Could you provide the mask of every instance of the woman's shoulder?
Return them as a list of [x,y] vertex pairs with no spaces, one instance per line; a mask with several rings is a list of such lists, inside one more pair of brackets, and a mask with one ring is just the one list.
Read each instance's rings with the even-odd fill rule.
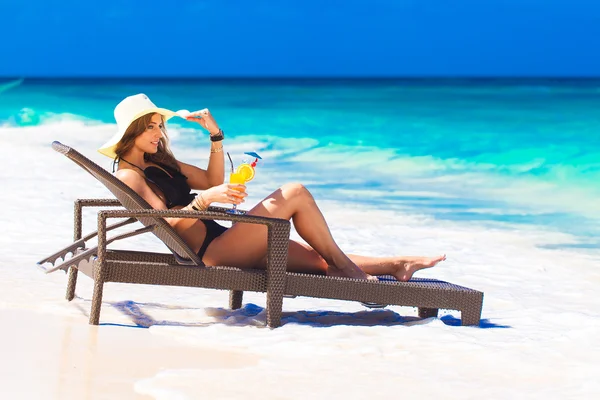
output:
[[122,168],[116,171],[115,176],[120,180],[129,186],[133,189],[137,191],[136,188],[138,188],[142,185],[146,185],[145,179],[140,173],[135,170],[131,168]]

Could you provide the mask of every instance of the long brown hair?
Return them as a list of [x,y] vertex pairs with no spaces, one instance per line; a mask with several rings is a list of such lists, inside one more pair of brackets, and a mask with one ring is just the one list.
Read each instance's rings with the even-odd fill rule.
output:
[[[129,126],[121,139],[115,148],[115,152],[118,160],[134,146],[135,139],[147,129],[151,121],[154,114],[150,113],[142,116],[133,121]],[[144,153],[144,161],[166,165],[179,171],[181,171],[174,156],[169,147],[169,141],[163,116],[161,115],[163,126],[162,131],[164,135],[160,138],[157,152],[153,154],[148,153]]]

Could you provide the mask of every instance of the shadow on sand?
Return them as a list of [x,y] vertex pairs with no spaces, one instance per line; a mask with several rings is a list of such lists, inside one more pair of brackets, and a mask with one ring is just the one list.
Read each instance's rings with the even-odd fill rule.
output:
[[[122,301],[120,302],[108,303],[130,319],[133,325],[125,324],[103,323],[99,325],[123,326],[141,328],[148,328],[152,326],[181,326],[198,327],[219,324],[234,326],[247,326],[264,327],[266,318],[266,313],[264,308],[251,303],[246,304],[238,310],[233,310],[225,308],[172,306],[156,303],[139,303],[132,301]],[[422,319],[416,316],[403,316],[390,309],[375,309],[355,312],[317,311],[304,311],[284,312],[282,316],[282,325],[291,324],[296,324],[315,327],[348,326],[394,326],[398,325],[409,326],[427,324],[438,319],[446,325],[461,327],[461,319],[451,315],[446,315],[436,318],[428,318]],[[149,315],[161,310],[181,310],[190,313],[197,311],[205,322],[182,322],[156,319]],[[493,323],[488,319],[482,319],[478,327],[483,329],[496,328],[511,328],[510,326]],[[79,306],[83,313],[89,316],[89,307]],[[91,303],[86,299],[81,299],[86,303]]]

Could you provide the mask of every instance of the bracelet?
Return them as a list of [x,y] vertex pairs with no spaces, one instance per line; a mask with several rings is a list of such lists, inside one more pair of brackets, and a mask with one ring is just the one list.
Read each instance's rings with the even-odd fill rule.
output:
[[208,209],[208,205],[204,200],[202,196],[202,193],[194,198],[190,204],[191,208],[196,211],[205,211]]
[[212,142],[216,142],[221,141],[224,139],[224,133],[221,128],[219,130],[216,134],[212,135],[211,133],[210,138],[210,139]]
[[223,151],[223,147],[222,146],[220,147],[215,149],[211,149],[210,153],[218,153]]

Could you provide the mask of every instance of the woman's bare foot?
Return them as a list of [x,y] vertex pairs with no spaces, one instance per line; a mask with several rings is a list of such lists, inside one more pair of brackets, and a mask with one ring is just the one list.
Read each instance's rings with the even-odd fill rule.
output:
[[410,261],[405,261],[399,265],[397,271],[393,274],[396,279],[403,282],[409,281],[415,272],[425,268],[429,268],[434,266],[440,262],[446,259],[446,254],[436,257],[411,257]]

